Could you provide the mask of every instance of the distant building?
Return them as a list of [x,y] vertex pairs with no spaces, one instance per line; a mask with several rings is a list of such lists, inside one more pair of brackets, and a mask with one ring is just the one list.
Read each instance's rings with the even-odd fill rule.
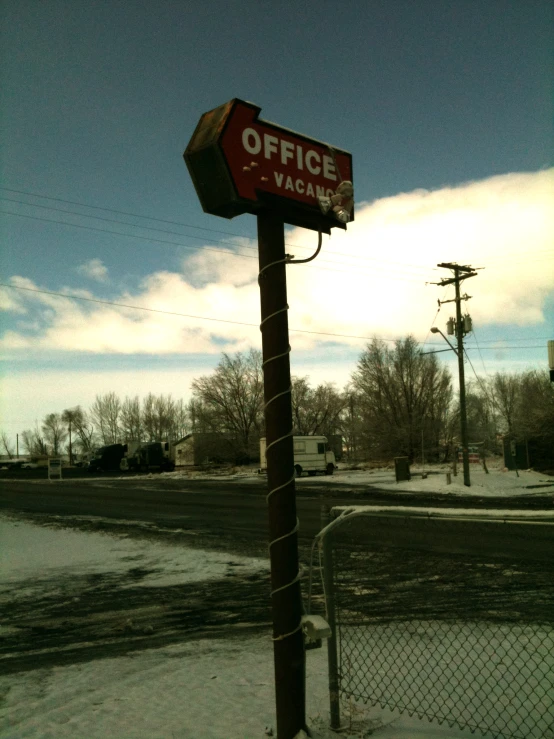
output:
[[251,449],[245,452],[234,434],[213,432],[199,432],[186,435],[173,444],[175,462],[176,466],[198,466],[206,464],[242,464],[259,460],[259,436],[252,438]]

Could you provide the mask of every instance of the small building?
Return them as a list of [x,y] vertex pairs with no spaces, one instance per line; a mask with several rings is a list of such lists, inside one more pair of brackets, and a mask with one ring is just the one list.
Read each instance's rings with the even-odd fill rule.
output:
[[234,464],[241,463],[244,454],[240,449],[237,439],[233,434],[212,432],[189,433],[173,444],[175,466],[197,466],[207,464]]

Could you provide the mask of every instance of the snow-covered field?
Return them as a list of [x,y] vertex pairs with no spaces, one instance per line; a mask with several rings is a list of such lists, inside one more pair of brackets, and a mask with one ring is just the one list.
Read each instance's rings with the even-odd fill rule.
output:
[[[361,492],[360,487],[373,487],[402,494],[413,492],[438,494],[443,493],[447,496],[474,496],[483,497],[492,496],[551,495],[554,503],[554,477],[532,470],[510,471],[503,467],[500,461],[496,460],[488,463],[488,475],[480,464],[470,464],[470,487],[464,485],[461,463],[458,467],[458,475],[451,475],[451,483],[447,483],[447,473],[452,472],[449,465],[428,465],[423,468],[413,464],[410,469],[412,477],[410,481],[396,482],[394,469],[390,467],[371,469],[349,469],[347,465],[340,465],[332,477],[319,475],[311,477],[303,475],[300,484],[317,485],[327,482],[352,487],[351,493]],[[112,480],[154,479],[158,482],[165,480],[215,480],[223,482],[237,482],[241,484],[260,481],[260,476],[254,466],[207,471],[180,469],[170,473],[139,475],[131,477],[122,475],[104,476],[100,479],[106,483]],[[99,484],[98,478],[85,478],[79,482],[89,482],[95,485]],[[42,482],[29,480],[30,484]]]
[[[266,726],[275,727],[272,644],[269,636],[239,637],[236,631],[226,639],[185,641],[155,649],[146,648],[126,656],[44,667],[0,677],[0,738],[11,739],[22,737],[82,738],[95,737],[174,737],[196,739],[263,739]],[[150,573],[142,582],[143,586],[202,578],[211,583],[238,566],[251,573],[267,567],[267,561],[226,555],[102,534],[48,528],[12,519],[0,520],[2,555],[0,582],[0,602],[4,605],[23,595],[37,597],[58,578],[85,573],[124,573],[138,564]],[[382,710],[346,704],[343,708],[344,737],[374,736],[389,739],[462,737],[462,732]],[[307,652],[308,723],[322,736],[332,736],[327,730],[328,717],[327,661],[325,649]]]
[[11,519],[0,519],[0,539],[2,547],[0,575],[0,593],[5,592],[10,585],[15,585],[15,593],[22,594],[22,582],[27,584],[26,593],[31,588],[40,589],[44,583],[63,577],[109,573],[124,575],[139,568],[148,571],[140,580],[140,587],[151,586],[162,587],[176,584],[222,578],[231,570],[241,569],[253,571],[268,570],[268,563],[266,559],[231,556],[224,553],[187,548],[181,546],[134,539],[129,537],[45,527]]
[[[243,640],[204,640],[143,652],[138,655],[25,673],[0,679],[0,690],[4,697],[0,711],[0,736],[7,739],[23,737],[50,737],[54,739],[100,738],[201,739],[265,739],[267,727],[275,727],[272,646],[268,637]],[[337,735],[327,731],[328,701],[326,653],[324,649],[307,652],[307,724],[317,732],[316,736],[358,739],[371,735],[377,739],[459,739],[468,733],[378,709],[343,706],[343,724],[346,730]]]
[[[235,627],[227,638],[186,640],[151,649],[146,641],[142,650],[130,654],[63,665],[58,664],[0,676],[0,738],[5,739],[24,737],[80,738],[107,737],[173,737],[181,739],[265,739],[267,727],[275,727],[272,643],[269,636],[244,636]],[[146,589],[196,581],[215,584],[237,572],[265,574],[268,561],[134,538],[40,526],[12,518],[0,518],[0,607],[26,597],[37,598],[63,581],[83,582],[83,575],[124,578],[140,568],[143,575],[132,585]],[[344,730],[339,736],[328,731],[327,657],[325,648],[307,652],[307,724],[321,737],[396,739],[451,739],[468,736],[468,732],[375,708],[348,703],[341,706]],[[553,478],[526,470],[517,474],[496,468],[488,474],[472,466],[472,488],[464,488],[460,475],[446,486],[446,470],[435,470],[426,479],[414,476],[410,482],[396,484],[393,470],[339,470],[332,481],[353,487],[351,493],[366,485],[395,490],[440,493],[447,495],[510,496],[554,493]],[[214,478],[244,481],[259,479],[251,470]],[[0,640],[18,628],[11,623],[7,629],[0,614]],[[303,478],[302,483],[322,482],[322,478]],[[188,477],[189,473],[167,474],[167,478]],[[67,595],[60,585],[60,597]]]
[[[411,480],[396,483],[394,469],[387,468],[368,470],[364,469],[354,470],[339,467],[338,471],[332,476],[332,482],[347,486],[375,486],[382,490],[397,491],[404,494],[412,492],[439,494],[443,493],[447,496],[499,496],[542,495],[551,493],[554,501],[554,477],[531,470],[525,470],[516,472],[506,470],[497,462],[489,465],[489,474],[485,473],[480,464],[470,464],[470,487],[464,486],[461,465],[459,465],[457,476],[451,475],[451,483],[447,484],[447,473],[451,472],[449,465],[436,465],[423,467],[411,465]],[[321,482],[322,477],[302,477],[302,483]]]
[[[532,470],[519,471],[518,475],[499,466],[490,466],[488,475],[480,466],[472,464],[470,468],[471,487],[466,487],[463,483],[463,476],[460,464],[457,477],[452,475],[450,485],[445,477],[450,470],[447,466],[437,466],[424,468],[411,466],[412,479],[406,482],[396,483],[393,470],[360,471],[346,471],[337,473],[336,481],[346,484],[365,484],[377,486],[382,489],[394,491],[400,489],[404,491],[419,492],[442,493],[449,496],[469,495],[476,496],[492,496],[537,495],[551,492],[554,500],[554,478]],[[422,478],[422,472],[428,475]]]

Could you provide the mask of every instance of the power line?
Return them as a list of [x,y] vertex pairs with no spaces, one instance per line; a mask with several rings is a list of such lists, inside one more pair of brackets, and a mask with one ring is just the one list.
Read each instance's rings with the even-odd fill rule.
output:
[[[4,187],[0,187],[1,190],[31,197],[39,198],[81,207],[148,220],[160,223],[179,226],[207,232],[236,237],[240,239],[246,239],[252,241],[250,237],[243,236],[236,233],[203,227],[176,221],[130,212],[102,206],[98,206],[62,198],[44,195],[28,191]],[[45,206],[39,204],[22,201],[4,197],[0,197],[0,200],[4,200],[17,203],[31,207],[39,207],[86,218],[93,218],[106,221],[143,229],[182,236],[195,239],[202,240],[202,237],[159,229],[153,229],[147,226],[93,216],[87,214]],[[368,263],[361,266],[366,268],[375,269],[379,269],[379,267],[372,266],[371,262],[376,262],[394,265],[397,271],[399,266],[404,267],[409,267],[413,270],[426,271],[426,267],[412,263],[400,262],[389,260],[378,259],[345,252],[337,252],[330,250],[325,250],[326,254],[340,257],[342,259],[346,258],[360,260]],[[493,265],[497,268],[504,267],[506,268],[519,263],[523,263],[527,264],[537,262],[543,262],[545,257],[541,257],[537,259],[530,259],[528,258],[515,261],[513,260],[500,264],[494,259],[485,260],[482,264],[488,264]],[[234,242],[215,240],[216,243],[231,244],[246,249],[250,249],[257,251],[257,247],[252,247]],[[298,245],[287,242],[286,246],[297,249],[312,250],[311,246]],[[551,249],[545,249],[535,253],[549,255],[554,253]],[[0,211],[10,215],[32,218],[33,217],[6,211]],[[52,222],[64,225],[73,225],[77,227],[85,228],[85,226],[80,226],[61,221],[53,221]],[[332,260],[319,260],[329,264],[337,265],[339,263]],[[185,248],[193,249],[194,247],[179,244],[174,244],[174,242],[166,242]],[[510,253],[516,254],[520,257],[521,252],[504,252],[502,256],[509,256]],[[405,270],[403,274],[415,276],[416,272]],[[219,250],[238,256],[247,256],[224,250]],[[114,231],[113,233],[130,237],[135,237],[128,234],[123,234]],[[397,279],[404,281],[411,281],[406,278],[401,278],[395,275]],[[317,265],[313,265],[319,269],[325,269],[324,267]],[[156,243],[165,243],[164,241],[157,239]],[[202,248],[208,249],[211,247],[207,246]],[[344,263],[339,266],[346,266]],[[211,249],[213,252],[217,249]]]
[[472,328],[473,337],[474,337],[483,367],[486,376],[487,375],[488,375],[484,360],[480,350],[479,343],[477,339],[477,336],[474,328]]
[[441,303],[443,302],[448,290],[448,288],[444,291],[442,299],[438,301],[438,308],[431,322],[430,327],[427,332],[425,338],[426,339],[422,342],[424,346],[427,342],[427,340],[431,331],[431,328],[434,324],[439,313],[441,309]]
[[[116,235],[139,240],[162,244],[185,249],[200,251],[210,251],[243,258],[257,259],[256,255],[243,254],[227,249],[219,249],[215,247],[186,245],[181,243],[157,238],[125,233],[111,229],[103,229],[98,227],[79,224],[9,211],[1,210],[0,212],[18,217],[77,228],[91,231]],[[313,268],[321,270],[351,274],[353,270],[341,269],[339,267],[349,266],[356,267],[356,265],[344,265],[339,262],[327,260],[322,260],[329,264],[335,265],[332,268],[314,264]],[[421,283],[424,278],[408,277],[403,277],[383,271],[383,273],[396,280]],[[369,265],[361,265],[355,270],[366,269],[374,272],[380,268]],[[132,224],[116,222],[138,228],[146,228]],[[73,214],[77,216],[88,217],[81,214]],[[185,234],[176,234],[182,236],[189,237]]]
[[[115,209],[107,207],[97,206],[79,202],[51,196],[47,196],[35,193],[3,187],[0,186],[0,190],[44,199],[87,208],[109,212],[117,214],[146,219],[166,224],[182,226],[219,234],[233,236],[240,238],[247,238],[235,233],[229,232],[186,224],[181,222],[168,220]],[[29,206],[34,204],[27,203]]]
[[[157,218],[119,210],[92,205],[30,192],[1,187],[0,190],[63,203],[70,205],[104,211],[136,218],[141,218],[167,224],[180,226],[225,235],[234,236],[238,238],[252,240],[239,234],[201,227],[181,222]],[[124,222],[56,208],[0,196],[0,200],[4,200],[17,203],[31,207],[38,207],[58,211],[72,215],[118,223],[122,223],[139,228],[167,233],[172,233],[181,236],[199,239],[203,237],[155,229],[137,224],[131,224]],[[326,250],[328,254],[371,262],[375,261],[384,262],[396,266],[405,266],[424,271],[428,268],[417,264],[372,258],[356,254]],[[285,242],[287,247],[311,250],[312,247]],[[257,251],[257,247],[243,247]],[[223,241],[217,241],[217,243],[234,243]]]
[[2,210],[1,213],[34,220],[68,226],[96,232],[112,234],[141,240],[151,242],[166,244],[176,247],[195,250],[205,250],[228,254],[233,254],[234,256],[255,259],[257,258],[253,255],[249,255],[241,254],[227,250],[204,246],[200,247],[186,245],[166,240],[132,234],[127,234],[111,230],[80,224],[68,223],[63,221],[24,214],[16,213]]
[[[19,204],[35,208],[39,208],[63,213],[77,217],[83,218],[87,218],[115,224],[130,226],[134,228],[139,228],[144,230],[157,232],[205,241],[205,237],[188,234],[157,228],[154,229],[150,227],[125,221],[75,212],[73,211],[46,205],[30,203],[16,199],[4,197],[0,196],[0,200]],[[234,242],[217,241],[217,243],[231,243],[234,245],[257,252],[257,248],[248,246]]]
[[[188,314],[177,312],[151,308],[98,299],[46,290],[13,285],[6,283],[0,282],[0,286],[30,292],[55,296],[67,299],[78,300],[129,309],[161,314],[229,324],[260,328],[258,323],[242,322],[225,319]],[[301,333],[348,338],[367,340],[371,340],[371,337],[363,336],[295,329],[288,329],[297,333]],[[398,339],[387,339],[383,341],[394,342]]]
[[494,396],[494,392],[489,395],[489,391],[481,378],[477,374],[469,356],[464,346],[464,353],[473,371],[474,375],[476,379],[480,385],[485,396],[487,400],[491,405],[496,406],[497,409],[501,411],[500,407]]
[[[147,312],[195,319],[200,320],[252,327],[259,327],[259,324],[255,323],[234,321],[226,319],[202,316],[140,306],[93,298],[70,294],[27,287],[0,282],[0,287],[53,296],[73,300],[82,301]],[[324,332],[296,329],[291,328],[290,331],[297,333],[355,339],[371,341],[374,337],[328,332]],[[542,345],[525,347],[502,347],[509,349],[524,349],[543,348]],[[394,343],[400,339],[379,337],[383,341]],[[428,345],[439,345],[435,342],[421,342]],[[490,347],[489,350],[495,350],[499,347]]]

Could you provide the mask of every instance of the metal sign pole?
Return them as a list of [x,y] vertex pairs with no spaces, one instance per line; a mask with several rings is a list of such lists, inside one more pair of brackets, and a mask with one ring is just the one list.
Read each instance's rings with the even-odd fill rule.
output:
[[286,280],[286,263],[283,219],[274,213],[265,211],[257,215],[260,271],[259,275],[264,382],[267,472],[274,653],[277,732],[279,739],[292,739],[302,730],[306,731],[305,714],[305,656],[303,635],[301,625],[302,607],[299,574],[292,425],[291,389]]

